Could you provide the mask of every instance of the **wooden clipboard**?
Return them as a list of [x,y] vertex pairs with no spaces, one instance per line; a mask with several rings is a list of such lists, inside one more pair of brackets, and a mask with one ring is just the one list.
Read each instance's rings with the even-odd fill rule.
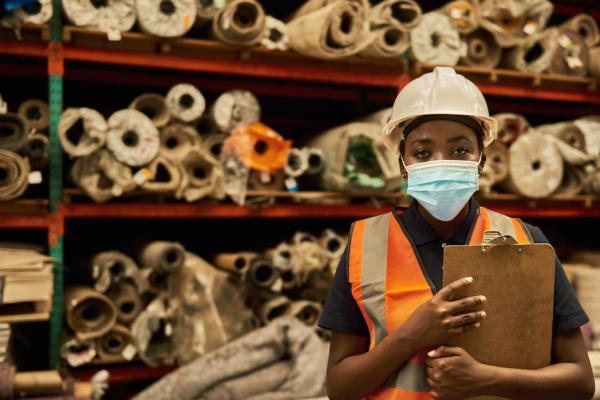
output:
[[[468,245],[448,246],[444,249],[443,286],[458,279],[470,276],[474,278],[473,282],[460,292],[459,297],[483,295],[488,299],[482,308],[488,316],[482,321],[480,328],[450,340],[448,345],[462,347],[477,360],[486,364],[504,367],[524,369],[536,369],[549,365],[551,361],[553,308],[555,269],[555,251],[549,244],[486,244],[477,246]],[[499,397],[478,397],[477,399],[496,399]]]

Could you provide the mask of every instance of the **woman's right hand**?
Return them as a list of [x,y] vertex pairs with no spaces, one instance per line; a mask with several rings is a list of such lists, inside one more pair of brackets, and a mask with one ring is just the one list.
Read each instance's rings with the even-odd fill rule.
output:
[[455,298],[461,289],[472,282],[473,278],[469,277],[457,280],[444,287],[427,302],[418,307],[415,311],[396,333],[405,336],[413,341],[417,349],[445,344],[450,337],[465,333],[477,328],[486,315],[485,311],[477,311],[480,305],[484,304],[486,300],[484,296],[474,296],[459,299]]

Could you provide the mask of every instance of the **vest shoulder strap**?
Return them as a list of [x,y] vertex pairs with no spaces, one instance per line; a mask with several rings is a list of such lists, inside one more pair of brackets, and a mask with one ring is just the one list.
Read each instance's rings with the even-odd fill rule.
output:
[[514,219],[497,212],[488,209],[484,209],[487,214],[489,221],[489,228],[483,233],[483,243],[487,243],[499,236],[509,236],[515,239],[519,243],[533,243],[530,233],[524,223],[519,219]]

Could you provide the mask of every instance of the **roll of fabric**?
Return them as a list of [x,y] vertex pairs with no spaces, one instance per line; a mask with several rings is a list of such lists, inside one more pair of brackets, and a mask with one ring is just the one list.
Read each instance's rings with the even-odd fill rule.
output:
[[269,300],[263,304],[258,311],[258,314],[263,323],[266,325],[277,318],[288,314],[290,310],[292,303],[288,297],[282,296],[278,296]]
[[164,96],[153,93],[147,93],[139,96],[133,100],[129,106],[129,108],[141,112],[149,118],[158,129],[168,124],[171,118],[171,113],[170,108],[167,104],[167,101]]
[[405,32],[409,31],[418,25],[422,16],[422,12],[421,8],[417,2],[412,0],[384,0],[371,8],[368,12],[369,17],[368,18],[371,23],[375,22],[376,25],[380,23],[386,23],[395,25]]
[[251,171],[249,176],[248,185],[251,190],[258,190],[281,191],[285,189],[285,183],[286,175],[282,169],[275,171],[272,173],[256,171],[256,170]]
[[314,235],[306,232],[299,231],[297,232],[296,232],[292,238],[292,243],[295,245],[308,242],[309,243],[313,243],[317,244],[319,242],[318,238]]
[[284,22],[268,15],[265,18],[265,31],[260,43],[261,47],[271,50],[287,51],[289,44],[289,38],[287,26]]
[[49,150],[49,140],[47,136],[43,134],[39,133],[34,133],[29,136],[27,144],[25,148],[24,153],[28,159],[32,169],[37,170],[45,168],[48,164]]
[[559,152],[567,165],[574,166],[582,166],[587,164],[592,161],[593,161],[593,157],[591,157],[585,152],[577,149],[569,145],[563,141],[554,136],[548,135],[548,139],[554,143]]
[[322,149],[317,148],[306,148],[307,155],[307,159],[308,167],[304,175],[317,175],[322,173],[325,169],[325,157]]
[[280,270],[276,268],[268,258],[260,256],[253,259],[252,260],[246,275],[246,279],[253,287],[264,290],[271,290],[275,292],[281,291],[281,285]]
[[288,23],[288,30],[290,38],[290,48],[301,54],[313,57],[327,59],[337,59],[347,57],[358,53],[369,45],[375,38],[365,27],[368,9],[368,3],[363,0],[346,1],[310,0],[296,13],[294,18]]
[[[212,113],[213,109],[211,109],[206,113],[203,116],[193,123],[193,125],[196,130],[201,137],[207,137],[211,135],[224,133],[218,130],[219,129],[213,119]],[[230,132],[226,132],[227,135]]]
[[69,366],[75,368],[79,366],[87,364],[94,359],[97,353],[95,343],[93,339],[82,341],[74,338],[66,339],[61,346],[60,353],[62,359],[66,360]]
[[220,95],[214,103],[210,110],[210,117],[219,131],[228,133],[235,128],[241,126],[245,126],[259,121],[261,114],[260,106],[256,97],[251,92],[242,90],[230,90]]
[[501,113],[493,116],[498,122],[498,130],[497,139],[499,142],[509,146],[530,128],[530,124],[525,118],[525,117],[519,114],[509,113]]
[[253,259],[259,256],[257,253],[247,252],[239,252],[237,253],[220,253],[215,256],[214,263],[217,267],[236,274],[240,275],[244,275],[248,270]]
[[174,194],[180,186],[183,178],[183,171],[179,163],[163,156],[161,153],[148,165],[137,172],[133,179],[145,192],[161,194]]
[[489,145],[485,150],[486,158],[486,162],[482,172],[479,177],[479,181],[480,191],[485,194],[489,193],[494,185],[502,183],[508,177],[509,171],[509,157],[508,148],[502,143],[496,140]]
[[266,18],[264,10],[260,3],[255,0],[231,0],[226,3],[225,7],[219,10],[213,19],[212,30],[214,37],[226,43],[238,46],[252,46],[260,42],[264,36],[266,31]]
[[587,46],[591,48],[600,43],[600,33],[598,24],[594,18],[587,14],[579,14],[564,22],[561,26],[561,28],[565,28],[578,34],[584,41]]
[[29,132],[26,120],[18,114],[9,112],[4,114],[0,114],[0,149],[10,150],[8,151],[18,152],[26,146],[28,138]]
[[291,148],[288,153],[285,162],[284,170],[287,175],[293,177],[298,177],[304,174],[308,169],[308,156],[306,148]]
[[299,300],[291,303],[288,309],[285,314],[293,317],[299,320],[308,326],[316,326],[317,322],[322,310],[322,306],[316,302],[304,300]]
[[172,273],[182,268],[185,261],[185,248],[180,243],[164,241],[155,241],[143,246],[140,252],[140,264],[145,267],[149,267],[163,271],[167,273]]
[[58,135],[62,145],[63,150],[72,157],[80,157],[90,155],[99,149],[105,144],[108,125],[103,116],[95,110],[88,108],[67,108],[63,113],[59,122],[58,129]]
[[29,161],[18,154],[8,150],[0,149],[0,201],[8,201],[19,197],[24,193],[28,186],[28,179],[30,170]]
[[536,129],[545,134],[551,135],[559,139],[570,146],[582,152],[586,153],[586,138],[582,130],[578,126],[578,125],[571,121],[562,122],[553,124],[547,124],[536,127]]
[[591,76],[597,79],[600,79],[600,46],[589,49],[589,72]]
[[110,287],[112,288],[106,293],[113,302],[117,311],[117,321],[122,324],[131,324],[141,312],[143,308],[143,301],[141,297],[140,292],[134,284],[126,281],[122,281]]
[[206,102],[204,97],[200,91],[193,85],[189,84],[177,84],[170,89],[166,97],[166,102],[173,117],[182,122],[191,123],[199,119],[204,113],[206,106]]
[[77,339],[82,340],[86,340],[101,337],[112,329],[116,323],[117,315],[117,311],[114,304],[108,297],[88,287],[82,286],[71,286],[65,292],[65,318],[68,326],[74,333]]
[[319,242],[328,257],[332,259],[339,259],[342,255],[344,253],[346,240],[341,236],[336,233],[330,229],[326,229],[319,238]]
[[166,273],[166,272],[149,267],[145,267],[140,270],[140,274],[144,283],[144,291],[152,295],[159,295],[167,291],[169,287],[170,278],[170,274]]
[[136,20],[136,11],[134,5],[134,0],[121,0],[105,1],[83,0],[62,0],[62,6],[65,15],[71,24],[82,27],[98,29],[107,32],[108,36],[110,40],[120,40],[121,36],[121,32],[125,32],[131,30]]
[[160,129],[160,155],[175,162],[181,162],[187,153],[200,144],[200,137],[197,131],[192,126],[178,123],[172,123]]
[[285,242],[279,244],[273,249],[266,254],[271,258],[274,265],[282,269],[290,269],[292,264],[291,262],[292,256],[292,246]]
[[533,35],[525,39],[520,45],[515,47],[506,53],[505,63],[510,67],[523,72],[543,72],[548,70],[559,45],[558,41],[560,36],[558,28],[550,28],[540,33]]
[[393,153],[387,150],[380,141],[381,126],[379,124],[358,122],[344,125],[325,132],[319,135],[309,143],[310,147],[320,148],[323,152],[326,166],[322,176],[324,189],[354,193],[378,193],[396,190],[400,187],[402,181],[397,160]]
[[589,61],[589,51],[584,39],[577,33],[565,28],[559,30],[558,44],[548,69],[549,72],[557,74],[576,76],[582,77],[587,74]]
[[358,54],[362,57],[369,58],[385,58],[401,56],[410,46],[410,37],[408,32],[401,30],[398,26],[392,25],[387,25],[372,30],[376,36],[374,40],[363,50]]
[[117,251],[104,251],[98,253],[93,256],[89,263],[88,276],[95,290],[102,293],[106,293],[114,284],[118,284],[122,282],[129,282],[134,283],[138,290],[143,289],[139,268],[133,259],[121,252]]
[[573,121],[576,127],[583,133],[585,139],[586,147],[585,145],[586,151],[591,157],[600,158],[600,136],[596,133],[600,131],[600,118],[596,116],[589,116],[587,117],[581,118]]
[[525,135],[520,136],[513,144],[510,149],[510,162],[509,167],[510,181],[509,181],[511,189],[520,195],[531,198],[543,198],[549,196],[559,187],[562,180],[564,169],[563,159],[555,144],[543,134],[537,131],[531,130]]
[[326,253],[317,240],[317,242],[305,241],[296,244],[293,248],[292,269],[299,279],[301,283],[305,283],[309,274],[314,270],[320,271],[324,270],[328,267],[329,259]]
[[37,0],[37,1],[26,4],[15,10],[15,15],[21,23],[26,23],[40,25],[48,23],[52,17],[53,13],[53,9],[52,0]]
[[478,28],[479,24],[477,13],[476,5],[469,0],[456,0],[448,2],[444,7],[442,7],[439,11],[443,13],[449,17],[455,29],[459,32],[464,35],[470,34]]
[[135,0],[135,8],[138,18],[138,23],[141,30],[145,33],[161,37],[170,38],[180,37],[186,34],[193,26],[198,12],[197,5],[197,0]]
[[169,310],[166,294],[162,294],[151,302],[141,314],[137,318],[131,326],[131,332],[137,347],[140,359],[148,365],[154,367],[161,365],[172,365],[175,361],[175,344],[173,338],[174,320],[171,309]]
[[96,340],[96,346],[99,359],[105,362],[116,362],[131,361],[137,352],[130,329],[123,325],[116,324],[107,334]]
[[214,0],[198,0],[197,3],[197,9],[196,26],[202,27],[213,20],[218,11],[217,7]]
[[424,14],[418,25],[410,32],[411,49],[415,59],[419,62],[440,65],[453,66],[457,64],[463,51],[462,44],[458,31],[453,27],[450,18],[443,14],[438,12],[432,12]]
[[570,166],[566,166],[564,172],[563,179],[559,187],[556,192],[557,194],[570,195],[576,195],[581,193],[585,190],[586,176],[584,170],[579,168]]
[[49,124],[49,113],[48,104],[44,101],[40,99],[30,99],[25,101],[19,106],[18,113],[23,119],[27,121],[27,124],[30,130],[33,129],[36,131],[47,131]]
[[184,198],[189,202],[197,201],[202,198],[210,196],[216,199],[223,199],[225,195],[223,167],[220,162],[210,155],[206,150],[197,148],[190,151],[182,160],[183,174],[181,184],[176,193],[176,198]]
[[501,47],[510,47],[523,44],[531,36],[541,33],[546,26],[553,10],[553,4],[547,0],[507,0],[500,5],[494,0],[483,0],[477,6],[478,18],[482,27],[491,32],[496,38]]
[[479,29],[463,37],[467,47],[467,54],[460,59],[460,64],[464,65],[490,68],[494,68],[500,63],[502,55],[502,50],[496,41],[495,37],[488,31],[484,29]]
[[202,147],[211,154],[215,159],[219,160],[220,158],[223,146],[224,143],[229,136],[228,134],[211,134],[206,137],[203,143]]
[[130,168],[116,160],[115,158],[109,151],[102,149],[86,157],[78,158],[75,162],[71,170],[71,176],[73,181],[81,188],[85,191],[87,195],[97,202],[104,202],[109,200],[114,197],[119,197],[124,193],[132,190],[136,187]]
[[132,109],[125,109],[113,113],[108,120],[107,145],[108,149],[113,153],[116,159],[130,166],[136,167],[145,165],[149,163],[157,156],[160,144],[159,133],[156,127],[148,117],[139,111]]

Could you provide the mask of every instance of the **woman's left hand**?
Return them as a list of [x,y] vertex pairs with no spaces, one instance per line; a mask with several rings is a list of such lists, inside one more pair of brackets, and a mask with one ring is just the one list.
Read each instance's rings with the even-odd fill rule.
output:
[[443,346],[431,351],[427,360],[427,373],[428,377],[427,381],[431,388],[431,395],[433,399],[445,400],[462,399],[474,396],[485,394],[487,385],[489,384],[489,366],[478,362],[463,349],[458,347],[450,347]]

